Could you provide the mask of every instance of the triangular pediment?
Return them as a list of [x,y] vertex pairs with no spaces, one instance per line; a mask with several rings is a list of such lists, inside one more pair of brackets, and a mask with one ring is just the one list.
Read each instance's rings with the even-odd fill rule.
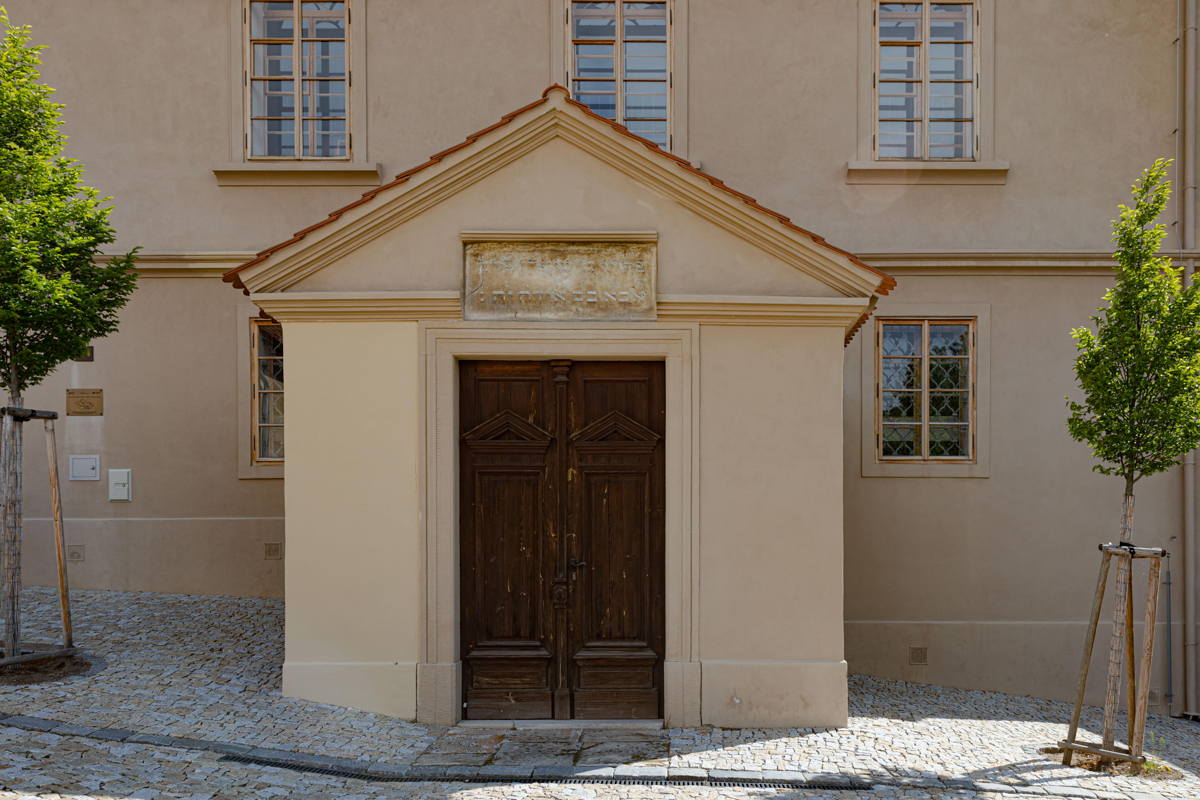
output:
[[625,414],[615,410],[606,414],[572,435],[572,442],[578,449],[592,449],[607,448],[617,445],[622,450],[653,450],[661,436]]
[[[793,273],[820,291],[756,291],[734,286],[729,294],[824,294],[860,298],[887,292],[895,281],[843,251],[693,166],[575,102],[562,87],[550,87],[539,100],[508,115],[495,124],[377,188],[227,274],[225,279],[253,294],[297,290],[338,290],[337,280],[309,280],[331,266],[354,263],[351,255],[421,218],[434,217],[441,206],[480,184],[483,203],[512,204],[515,197],[497,192],[490,198],[488,180],[537,153],[557,152],[551,145],[566,145],[573,158],[599,164],[639,189],[639,197],[629,199],[631,209],[650,200],[689,212],[696,225],[706,225],[757,253],[758,262],[743,256],[732,272],[769,268]],[[371,258],[393,264],[429,257],[402,236],[382,249],[376,244]],[[480,229],[478,205],[455,211],[458,230]],[[443,286],[411,286],[401,283],[386,290],[447,289]],[[455,246],[442,235],[441,259],[451,256]],[[545,215],[546,229],[558,229],[561,223],[553,213]],[[546,183],[531,183],[528,198]]]
[[510,409],[505,409],[474,427],[462,435],[462,439],[469,444],[499,443],[508,444],[524,444],[540,446],[544,450],[554,438],[550,433],[525,419]]

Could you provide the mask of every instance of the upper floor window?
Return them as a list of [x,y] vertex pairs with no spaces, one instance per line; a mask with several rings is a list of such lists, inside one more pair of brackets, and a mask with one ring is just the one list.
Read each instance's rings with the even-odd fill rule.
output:
[[257,463],[281,462],[284,456],[284,414],[283,341],[281,324],[256,319],[252,321],[252,432],[252,462]]
[[880,319],[877,325],[876,406],[876,456],[881,460],[963,461],[973,459],[975,448],[975,319]]
[[617,121],[634,133],[667,149],[671,147],[670,104],[670,11],[667,0],[656,2],[636,2],[621,0],[617,2],[570,2],[568,18],[570,45],[568,73],[574,98],[601,116]]
[[249,121],[245,145],[247,158],[256,159],[348,159],[350,155],[350,133],[348,129],[348,31],[350,19],[347,2],[282,2],[278,0],[248,0],[247,84]]
[[975,112],[979,79],[977,41],[979,14],[974,2],[880,2],[875,10],[876,41],[875,90],[876,125],[874,145],[876,159],[951,160],[974,160],[979,149]]

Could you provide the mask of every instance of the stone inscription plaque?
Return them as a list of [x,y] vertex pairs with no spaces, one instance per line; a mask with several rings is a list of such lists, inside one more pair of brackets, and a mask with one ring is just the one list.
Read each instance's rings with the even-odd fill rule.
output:
[[464,320],[622,321],[655,319],[656,242],[517,242],[492,241],[465,244]]

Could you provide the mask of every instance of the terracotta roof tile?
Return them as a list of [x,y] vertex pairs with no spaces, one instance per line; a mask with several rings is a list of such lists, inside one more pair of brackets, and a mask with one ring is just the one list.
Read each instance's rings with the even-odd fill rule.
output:
[[329,213],[326,218],[295,233],[291,238],[258,253],[255,258],[224,273],[223,280],[249,293],[239,277],[240,272],[263,261],[276,252],[300,241],[308,234],[336,220],[345,213],[377,197],[380,193],[404,183],[417,173],[440,162],[446,157],[472,144],[482,137],[509,124],[517,117],[547,102],[551,91],[559,90],[568,96],[564,100],[591,118],[607,124],[614,130],[638,142],[657,155],[672,161],[685,170],[706,180],[712,185],[737,198],[753,208],[774,218],[785,226],[810,238],[814,243],[849,259],[852,263],[880,276],[881,280],[876,289],[877,294],[888,294],[896,285],[895,278],[867,264],[851,253],[828,243],[824,238],[792,223],[789,217],[762,206],[752,197],[729,187],[721,180],[696,168],[686,160],[661,148],[653,142],[635,134],[619,123],[598,115],[585,105],[571,98],[567,89],[559,84],[553,84],[544,91],[539,99],[505,115],[497,122],[471,134],[463,141],[430,157],[427,161],[399,174],[392,180],[363,193],[362,197]]

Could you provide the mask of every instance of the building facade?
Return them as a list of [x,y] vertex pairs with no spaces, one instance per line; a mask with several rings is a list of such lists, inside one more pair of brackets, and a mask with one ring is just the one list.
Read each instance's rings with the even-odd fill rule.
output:
[[[726,726],[837,725],[846,719],[846,671],[1066,699],[1072,692],[1101,542],[1116,537],[1120,489],[1065,432],[1065,397],[1073,393],[1071,328],[1086,322],[1111,280],[1109,224],[1131,181],[1158,156],[1177,159],[1168,251],[1190,271],[1195,256],[1196,4],[1163,0],[988,0],[899,3],[853,0],[447,3],[443,0],[7,2],[13,23],[31,25],[89,183],[114,197],[120,248],[142,246],[139,286],[118,332],[29,394],[29,404],[63,411],[67,389],[103,389],[103,415],[65,417],[60,442],[69,455],[98,455],[98,469],[65,487],[73,587],[286,597],[285,693],[443,724],[469,718],[642,717]],[[1162,623],[1151,701],[1161,710],[1195,710],[1195,468],[1187,466],[1139,485],[1138,542],[1173,552],[1172,629]],[[32,583],[53,582],[47,503],[30,481],[25,576]],[[109,500],[107,470],[132,469],[131,499]]]

